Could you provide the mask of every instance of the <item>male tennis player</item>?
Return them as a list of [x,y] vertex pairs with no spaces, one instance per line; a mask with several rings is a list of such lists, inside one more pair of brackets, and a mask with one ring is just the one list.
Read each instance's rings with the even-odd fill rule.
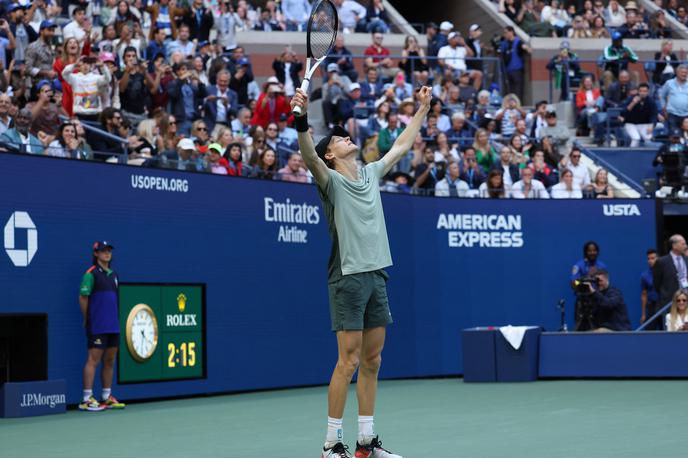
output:
[[328,222],[333,243],[328,265],[328,283],[332,328],[336,333],[338,348],[338,360],[331,378],[328,393],[328,428],[322,458],[343,458],[351,456],[343,442],[342,420],[349,384],[358,368],[357,394],[359,409],[359,429],[355,458],[402,458],[382,448],[382,444],[374,432],[373,419],[377,387],[377,379],[385,337],[385,327],[392,322],[386,290],[387,273],[382,269],[392,265],[378,182],[411,148],[429,108],[431,97],[431,88],[423,86],[418,95],[420,107],[405,130],[401,133],[389,151],[381,160],[359,167],[356,160],[360,152],[343,128],[337,126],[315,146],[308,131],[307,112],[307,95],[299,89],[291,101],[291,108],[301,107],[302,116],[296,117],[295,123],[302,157],[315,178]]

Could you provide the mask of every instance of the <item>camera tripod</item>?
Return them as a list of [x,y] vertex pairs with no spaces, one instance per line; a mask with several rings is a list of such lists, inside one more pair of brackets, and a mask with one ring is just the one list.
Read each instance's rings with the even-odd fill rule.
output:
[[584,298],[579,297],[576,302],[575,307],[576,325],[574,331],[588,331],[594,329],[595,327],[593,319],[593,304],[590,303]]

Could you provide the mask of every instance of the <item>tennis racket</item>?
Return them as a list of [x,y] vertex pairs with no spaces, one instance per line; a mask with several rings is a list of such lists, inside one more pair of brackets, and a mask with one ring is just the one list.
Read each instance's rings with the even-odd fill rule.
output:
[[[338,16],[336,8],[331,0],[320,0],[314,6],[308,21],[307,28],[307,39],[306,45],[307,53],[306,72],[300,89],[307,93],[310,85],[310,81],[315,71],[319,65],[327,56],[334,45],[338,27]],[[296,115],[301,115],[301,107],[296,106],[293,111]]]

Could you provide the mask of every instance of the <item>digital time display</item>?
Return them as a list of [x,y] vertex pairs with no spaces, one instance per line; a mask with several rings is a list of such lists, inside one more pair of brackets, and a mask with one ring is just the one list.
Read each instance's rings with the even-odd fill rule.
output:
[[173,368],[180,364],[184,367],[188,366],[191,367],[195,366],[196,362],[196,342],[183,342],[178,349],[174,343],[168,343],[168,350],[169,354],[168,361],[168,367]]
[[[150,382],[159,381],[201,378],[205,378],[205,301],[205,292],[204,285],[136,284],[120,284],[119,292],[120,304],[121,348],[119,352],[118,383]],[[149,347],[141,348],[142,336],[157,343],[153,350],[145,351]],[[156,326],[148,325],[142,333],[140,327],[154,321]]]

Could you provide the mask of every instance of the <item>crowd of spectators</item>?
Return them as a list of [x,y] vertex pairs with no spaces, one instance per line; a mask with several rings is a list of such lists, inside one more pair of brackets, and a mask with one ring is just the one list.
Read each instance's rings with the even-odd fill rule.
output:
[[[648,38],[672,38],[672,30],[666,19],[666,12],[661,9],[651,13],[646,10],[643,5],[632,0],[628,1],[622,6],[618,0],[590,0],[571,2],[560,0],[498,0],[498,11],[504,14],[529,35],[537,37],[600,38],[610,38],[614,32],[619,32],[623,38],[643,39]],[[678,19],[678,1],[672,0],[677,9],[668,9],[669,13]],[[687,17],[685,7],[682,13],[684,20],[678,20],[685,25]],[[662,4],[660,0],[655,2]]]
[[[288,46],[271,65],[274,75],[261,84],[256,79],[251,58],[235,40],[238,30],[303,30],[310,4],[304,0],[267,1],[261,9],[245,1],[167,0],[151,1],[17,0],[0,2],[0,45],[5,45],[5,69],[0,80],[0,143],[6,150],[66,157],[128,162],[137,165],[174,168],[227,175],[309,182],[310,178],[298,154],[295,130],[290,125],[289,100],[301,82],[303,63]],[[415,111],[417,87],[422,84],[432,85],[434,98],[427,120],[413,147],[381,185],[388,191],[458,196],[509,197],[613,197],[604,173],[592,183],[586,166],[581,165],[567,128],[558,121],[555,108],[542,100],[532,110],[522,107],[525,57],[531,48],[520,40],[512,27],[506,27],[498,44],[484,42],[480,25],[473,24],[463,33],[447,21],[426,26],[428,46],[420,46],[414,35],[406,38],[401,59],[393,59],[384,41],[390,26],[383,4],[376,0],[366,8],[352,0],[335,0],[342,28],[331,56],[322,64],[323,84],[320,92],[326,126],[343,125],[360,146],[363,162],[383,157]],[[371,39],[360,76],[346,45],[347,32],[369,32]],[[502,88],[493,70],[480,59],[493,51],[504,62],[506,84]],[[641,126],[633,132],[643,139]]]

